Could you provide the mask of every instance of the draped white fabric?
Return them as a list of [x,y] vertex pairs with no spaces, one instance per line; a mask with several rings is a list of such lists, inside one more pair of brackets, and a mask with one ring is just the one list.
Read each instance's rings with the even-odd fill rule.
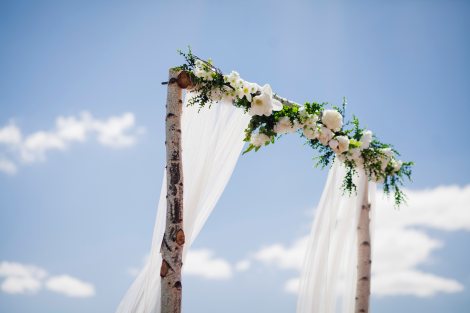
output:
[[350,196],[344,193],[341,187],[345,173],[345,167],[336,161],[331,169],[318,206],[316,212],[312,230],[308,241],[308,245],[301,274],[297,309],[297,313],[354,313],[357,264],[357,228],[362,202],[367,192],[371,206],[371,231],[373,226],[375,199],[375,183],[369,182],[363,170],[358,170],[359,174],[355,181],[357,188],[357,193]]
[[[187,97],[183,109],[182,124],[182,135],[184,194],[184,226],[186,241],[184,249],[183,263],[188,250],[209,217],[230,178],[243,147],[244,131],[251,117],[228,102],[212,103],[210,108],[186,107]],[[166,211],[166,175],[164,174],[150,254],[148,261],[122,300],[116,312],[121,313],[160,313],[160,268],[161,262],[160,247],[164,232]]]

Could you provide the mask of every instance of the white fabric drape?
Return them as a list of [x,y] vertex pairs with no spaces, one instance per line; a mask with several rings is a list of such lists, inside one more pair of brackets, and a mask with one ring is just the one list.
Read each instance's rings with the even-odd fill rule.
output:
[[[207,107],[200,109],[196,106],[186,107],[188,96],[184,104],[182,120],[182,135],[184,194],[184,228],[186,239],[183,256],[183,263],[188,250],[209,217],[231,176],[244,144],[244,131],[251,117],[228,102],[212,103],[211,108]],[[164,232],[166,212],[166,175],[164,174],[150,254],[148,261],[124,297],[115,313],[160,313],[160,270],[161,262],[160,247]]]
[[350,195],[344,193],[341,187],[346,170],[340,162],[335,161],[331,169],[318,206],[316,212],[312,230],[309,237],[307,249],[301,274],[297,308],[297,313],[354,313],[357,265],[357,227],[363,199],[368,190],[371,207],[371,231],[373,227],[375,200],[375,191],[376,187],[374,183],[369,182],[363,170],[358,170],[359,174],[355,179],[358,193]]

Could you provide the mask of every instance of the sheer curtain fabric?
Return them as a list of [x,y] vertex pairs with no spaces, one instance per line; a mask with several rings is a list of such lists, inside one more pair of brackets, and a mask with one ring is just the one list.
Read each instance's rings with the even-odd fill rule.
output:
[[[200,109],[196,106],[186,107],[189,98],[187,94],[183,108],[182,123],[182,137],[184,194],[184,227],[186,238],[183,255],[183,261],[188,251],[210,215],[227,184],[231,176],[244,144],[244,131],[251,117],[241,110],[233,106],[231,102],[222,101]],[[160,313],[160,270],[161,262],[160,247],[165,227],[166,205],[166,176],[164,172],[150,254],[147,262],[136,279],[127,292],[118,307],[116,313]]]

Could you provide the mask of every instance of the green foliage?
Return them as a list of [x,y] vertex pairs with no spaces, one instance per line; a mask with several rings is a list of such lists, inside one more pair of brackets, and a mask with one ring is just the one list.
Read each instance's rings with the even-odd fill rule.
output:
[[[282,135],[276,132],[276,125],[287,116],[292,126],[292,131],[296,131],[302,137],[306,139],[306,144],[316,151],[315,166],[323,168],[330,166],[335,158],[339,157],[346,168],[346,173],[342,185],[343,192],[351,194],[357,190],[354,179],[358,172],[358,167],[363,167],[366,174],[371,181],[383,182],[383,190],[388,196],[392,191],[396,207],[406,202],[406,196],[400,188],[406,180],[411,180],[413,162],[404,162],[400,165],[397,159],[399,153],[389,144],[384,143],[374,136],[368,147],[362,147],[362,138],[366,129],[361,126],[358,118],[353,115],[350,121],[346,121],[346,99],[344,98],[341,106],[332,108],[340,113],[343,118],[343,127],[339,130],[333,131],[333,139],[346,136],[349,144],[346,151],[335,151],[327,144],[322,144],[318,136],[311,140],[311,135],[305,136],[306,129],[321,135],[321,129],[328,128],[322,122],[322,115],[328,103],[307,102],[302,107],[286,101],[280,111],[275,111],[270,115],[253,115],[245,131],[244,141],[250,143],[243,154],[253,151],[257,151],[263,146],[275,143]],[[253,104],[245,96],[239,97],[235,91],[240,86],[232,86],[226,79],[221,71],[213,65],[211,60],[205,61],[193,54],[190,47],[187,53],[178,51],[187,61],[176,69],[188,71],[196,86],[192,91],[193,95],[188,104],[203,107],[208,104],[214,103],[224,95],[230,95],[233,100],[233,105],[248,112]],[[258,146],[252,143],[252,137],[255,133],[260,138],[270,138],[263,144]],[[251,94],[252,98],[259,95],[259,91]]]

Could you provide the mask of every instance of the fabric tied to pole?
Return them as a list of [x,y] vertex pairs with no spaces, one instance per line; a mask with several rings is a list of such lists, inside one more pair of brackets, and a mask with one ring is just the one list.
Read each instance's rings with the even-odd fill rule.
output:
[[308,241],[308,245],[301,274],[297,306],[297,313],[354,313],[355,303],[356,280],[357,266],[357,228],[360,214],[366,192],[370,193],[368,197],[371,204],[371,229],[373,229],[376,183],[369,182],[363,170],[359,169],[355,178],[356,192],[350,195],[344,192],[341,187],[346,173],[345,167],[340,162],[335,161],[330,171],[318,206],[316,210],[312,229]]

